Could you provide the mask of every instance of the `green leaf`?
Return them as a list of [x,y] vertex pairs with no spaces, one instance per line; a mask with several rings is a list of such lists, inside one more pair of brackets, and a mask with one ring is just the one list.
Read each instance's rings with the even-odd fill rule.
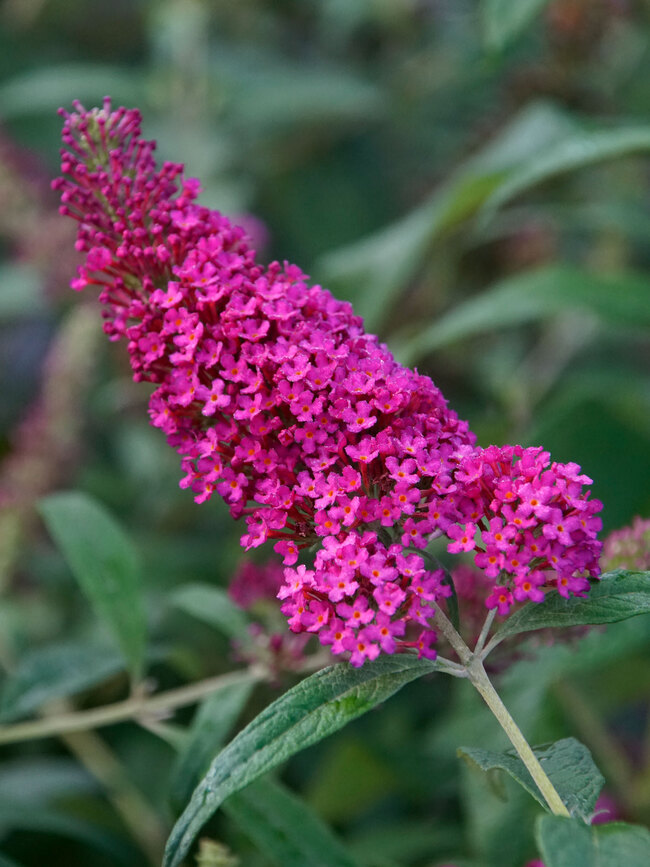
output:
[[0,838],[14,831],[62,836],[83,842],[106,855],[109,863],[126,867],[133,867],[137,857],[136,851],[123,837],[99,824],[89,822],[55,808],[41,805],[36,809],[26,809],[24,804],[9,803],[0,796]]
[[228,637],[241,639],[247,636],[249,621],[245,613],[234,603],[223,589],[205,584],[194,583],[186,585],[169,595],[169,603],[196,618],[216,628]]
[[336,665],[322,670],[302,681],[261,712],[214,760],[207,774],[195,791],[189,804],[173,830],[167,845],[164,867],[176,867],[183,858],[201,828],[225,799],[296,753],[321,740],[388,698],[408,682],[437,669],[436,663],[407,656],[384,656],[356,670],[348,665]]
[[143,94],[142,79],[125,69],[105,64],[81,63],[71,63],[51,66],[41,66],[18,75],[5,81],[0,88],[0,114],[6,119],[37,113],[49,113],[57,110],[59,106],[69,106],[71,95],[90,105],[101,105],[105,94],[112,93],[114,105],[125,104],[142,104]]
[[281,867],[356,867],[357,863],[334,834],[308,806],[285,787],[268,779],[260,779],[228,798],[223,808],[241,827],[246,834],[271,861]]
[[643,827],[617,822],[593,826],[588,826],[579,821],[562,817],[544,815],[539,817],[536,828],[537,841],[546,867],[646,867],[650,862],[650,831]]
[[141,674],[146,637],[146,625],[138,561],[134,547],[125,532],[104,507],[86,494],[71,491],[52,495],[40,501],[39,508],[51,535],[64,556],[72,573],[97,613],[114,636],[128,663],[134,679]]
[[40,648],[25,655],[4,686],[0,700],[0,721],[6,723],[30,714],[52,699],[70,696],[104,681],[124,668],[123,657],[111,648],[80,642],[79,643],[51,644],[46,648]]
[[500,50],[513,40],[517,35],[529,25],[534,18],[550,0],[483,0],[481,10],[485,42],[489,48]]
[[538,184],[558,175],[600,162],[638,152],[650,150],[650,127],[635,127],[587,132],[578,132],[557,143],[518,167],[495,190],[487,199],[482,207],[481,217],[485,224],[501,206],[510,200]]
[[497,283],[440,318],[434,324],[406,343],[399,354],[403,363],[410,364],[430,352],[455,341],[490,331],[522,324],[570,311],[586,311],[599,317],[607,324],[619,324],[636,327],[650,324],[650,282],[646,277],[627,272],[613,275],[592,274],[582,269],[566,265],[552,265],[521,273]]
[[[599,794],[605,781],[601,773],[595,765],[588,749],[574,738],[567,738],[558,741],[547,747],[534,749],[535,754],[572,816],[577,816],[586,821],[590,820]],[[461,747],[457,750],[458,755],[487,772],[497,769],[505,771],[531,794],[547,810],[547,805],[528,771],[521,760],[516,755],[474,748]]]
[[179,753],[171,775],[170,790],[172,801],[176,804],[183,806],[189,801],[191,794],[209,765],[212,758],[221,748],[230,730],[236,721],[248,699],[255,683],[243,681],[225,686],[203,702],[197,711],[183,748]]
[[578,625],[595,625],[615,622],[650,612],[650,572],[633,572],[625,570],[619,570],[603,575],[599,581],[593,582],[587,596],[583,598],[573,597],[566,599],[554,591],[548,594],[543,604],[529,603],[509,617],[495,633],[500,639],[523,632],[550,627],[566,627]]
[[319,261],[315,269],[320,279],[336,292],[352,301],[357,312],[364,317],[368,330],[377,330],[391,303],[417,271],[433,243],[447,232],[474,215],[512,170],[573,133],[577,127],[564,115],[542,102],[531,106],[522,111],[500,135],[458,170],[447,182],[416,209],[378,232],[328,254]]
[[15,861],[0,853],[0,867],[20,867],[20,865]]

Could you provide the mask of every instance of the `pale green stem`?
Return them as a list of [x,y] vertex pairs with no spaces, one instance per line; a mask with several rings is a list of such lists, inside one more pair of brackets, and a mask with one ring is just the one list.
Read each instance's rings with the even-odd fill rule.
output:
[[489,611],[474,649],[474,655],[483,657],[481,655],[490,630],[496,614],[496,608],[494,608]]
[[474,655],[442,611],[438,608],[432,620],[434,626],[442,633],[458,655],[467,672],[467,676],[482,697],[505,732],[525,766],[528,770],[552,813],[556,815],[570,817],[569,812],[522,733],[505,706],[489,679],[479,657]]
[[269,677],[267,671],[260,666],[252,666],[245,670],[226,674],[206,679],[190,685],[160,693],[149,697],[137,695],[120,702],[84,711],[76,711],[60,714],[43,719],[0,727],[0,744],[57,736],[72,732],[85,731],[132,719],[164,717],[177,708],[189,705],[227,685],[251,680],[260,681]]

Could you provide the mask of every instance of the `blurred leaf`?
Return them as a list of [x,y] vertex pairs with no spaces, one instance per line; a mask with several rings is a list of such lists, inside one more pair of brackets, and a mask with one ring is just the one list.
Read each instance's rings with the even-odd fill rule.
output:
[[254,687],[254,681],[227,685],[206,699],[198,709],[184,745],[177,758],[170,780],[170,795],[173,802],[182,807],[188,802],[194,789],[209,766],[211,760],[221,748],[227,736],[243,709]]
[[[471,841],[471,850],[480,867],[522,867],[527,863],[531,848],[531,834],[534,818],[541,812],[537,801],[530,797],[529,793],[507,774],[495,769],[486,773],[480,773],[464,761],[460,768],[460,797],[463,808],[463,828],[466,840]],[[453,755],[456,749],[455,744],[448,754]],[[500,784],[497,791],[496,780]],[[479,742],[483,742],[479,734]],[[454,865],[458,863],[454,857]]]
[[55,799],[76,794],[86,795],[99,789],[98,784],[86,769],[70,758],[62,756],[34,755],[4,760],[0,768],[0,796],[11,803],[24,803],[27,809],[37,808]]
[[543,859],[546,867],[611,867],[646,867],[650,862],[650,831],[643,827],[618,822],[593,826],[588,826],[578,820],[555,816],[544,815],[539,818],[536,828],[536,835]]
[[372,752],[364,742],[357,738],[341,737],[332,742],[320,761],[305,796],[312,807],[327,821],[335,823],[344,821],[352,822],[393,791],[398,781],[386,762]]
[[509,617],[495,633],[500,639],[527,631],[551,627],[566,627],[580,625],[591,625],[615,622],[646,613],[650,613],[650,572],[631,572],[624,569],[602,575],[599,581],[593,582],[587,596],[583,598],[573,597],[566,599],[554,591],[548,594],[543,604],[529,603]]
[[364,317],[368,330],[377,330],[395,297],[416,272],[432,243],[442,234],[475,214],[513,168],[561,140],[575,130],[575,125],[562,113],[543,103],[538,103],[525,109],[481,151],[457,170],[448,181],[419,207],[389,226],[370,236],[327,254],[317,264],[316,269],[319,279],[353,302],[356,312]]
[[134,867],[135,849],[128,844],[124,838],[99,826],[65,813],[61,810],[41,806],[37,809],[25,809],[24,804],[13,804],[0,798],[0,839],[14,831],[34,832],[61,836],[81,841],[104,853],[111,859],[111,863]]
[[253,50],[240,46],[236,50],[223,41],[213,55],[211,72],[214,82],[227,98],[226,116],[231,118],[237,128],[245,130],[248,138],[253,133],[289,132],[296,129],[302,132],[310,125],[326,126],[330,135],[340,123],[353,123],[356,128],[360,122],[377,119],[386,105],[381,89],[373,82],[365,79],[351,69],[346,69],[341,62],[331,65],[302,58],[300,64],[290,61],[286,53],[265,50],[258,44]]
[[1,853],[0,854],[0,867],[22,867],[14,860],[9,858]]
[[357,867],[357,862],[328,827],[306,804],[283,785],[268,779],[260,779],[228,798],[224,804],[224,809],[241,827],[246,834],[271,861],[280,867]]
[[185,585],[172,593],[168,598],[169,603],[190,615],[216,628],[230,638],[246,638],[249,622],[247,615],[234,603],[223,589],[205,584],[194,583]]
[[129,665],[133,677],[137,679],[141,672],[146,639],[146,625],[137,554],[127,534],[102,505],[84,493],[72,491],[54,494],[40,501],[39,508],[50,533],[63,554],[70,569],[99,616],[105,623],[117,641]]
[[144,92],[142,78],[125,69],[109,65],[79,63],[40,67],[18,75],[0,84],[0,114],[5,120],[27,114],[55,112],[60,106],[71,109],[70,101],[74,98],[91,105],[101,105],[105,94],[111,94],[114,106],[122,103],[134,105],[142,103]]
[[503,48],[531,23],[533,19],[550,0],[505,0],[482,0],[481,9],[485,41],[488,47],[499,50]]
[[5,723],[32,713],[48,701],[73,695],[106,680],[124,668],[123,657],[112,649],[87,642],[54,644],[29,652],[20,661],[12,675],[5,683],[0,701],[0,720]]
[[43,311],[44,302],[43,295],[43,280],[37,269],[32,265],[20,263],[12,263],[0,265],[0,321],[26,315],[32,315]]
[[[543,748],[535,748],[534,752],[571,815],[578,816],[587,822],[591,819],[597,799],[605,781],[601,773],[595,765],[588,749],[574,738],[565,738]],[[521,760],[515,754],[501,753],[475,748],[460,747],[457,751],[458,755],[486,772],[496,769],[505,771],[531,794],[545,809],[549,809],[529,772]]]
[[195,791],[187,808],[176,824],[168,841],[164,867],[177,867],[201,828],[225,799],[296,753],[321,740],[388,698],[407,683],[422,675],[436,671],[436,663],[407,656],[384,656],[357,669],[347,665],[335,665],[320,671],[302,681],[261,712],[214,760],[207,774]]
[[[481,219],[485,224],[503,204],[534,186],[558,175],[599,162],[637,152],[650,150],[650,127],[633,127],[611,130],[602,130],[590,132],[578,132],[564,140],[558,142],[516,168],[492,193],[482,207]],[[520,4],[510,4],[514,7]]]
[[410,364],[430,352],[455,341],[486,332],[529,322],[571,310],[586,310],[601,317],[605,323],[638,326],[650,324],[650,282],[645,276],[628,273],[609,275],[594,274],[569,265],[549,265],[515,275],[497,283],[449,312],[403,345],[399,355],[404,364]]
[[[462,845],[462,829],[457,825],[441,820],[439,825],[428,816],[419,821],[390,821],[382,820],[377,824],[365,827],[346,840],[346,845],[359,861],[369,867],[397,867],[421,859],[430,859],[433,853],[458,851]],[[461,863],[454,859],[455,864]]]

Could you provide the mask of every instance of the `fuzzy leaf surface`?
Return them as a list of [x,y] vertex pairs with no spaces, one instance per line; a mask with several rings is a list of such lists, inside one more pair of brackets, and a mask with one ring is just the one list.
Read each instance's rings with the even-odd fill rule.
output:
[[[592,816],[597,798],[605,781],[595,764],[588,749],[574,738],[567,738],[558,741],[547,747],[534,749],[535,754],[572,816],[576,816],[587,822]],[[463,747],[458,749],[458,755],[486,772],[498,769],[506,772],[521,785],[547,810],[547,805],[528,771],[521,760],[513,754]]]
[[548,815],[539,817],[536,829],[536,837],[546,867],[624,867],[646,867],[650,862],[650,831],[643,827],[620,822],[590,826],[574,819]]
[[595,625],[615,622],[650,612],[650,572],[633,572],[626,570],[617,570],[603,575],[599,581],[593,583],[586,598],[574,597],[566,599],[554,591],[548,595],[543,603],[530,603],[517,611],[503,623],[494,635],[502,638],[528,631],[551,627],[566,627],[578,625]]
[[203,825],[213,814],[225,799],[277,766],[291,756],[326,737],[388,698],[408,682],[437,669],[436,663],[407,656],[384,656],[357,669],[344,665],[333,665],[306,678],[262,711],[214,760],[208,772],[196,789],[189,804],[173,829],[167,845],[164,867],[178,867]]

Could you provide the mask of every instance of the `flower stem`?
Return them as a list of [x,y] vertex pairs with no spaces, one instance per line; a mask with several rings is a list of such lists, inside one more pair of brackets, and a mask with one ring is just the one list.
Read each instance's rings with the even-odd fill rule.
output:
[[266,672],[260,667],[252,666],[248,669],[212,677],[189,685],[150,696],[135,695],[125,700],[105,706],[82,711],[72,711],[38,720],[0,727],[0,744],[3,744],[54,736],[60,736],[73,732],[85,731],[128,720],[141,718],[166,716],[177,708],[195,703],[204,697],[227,685],[249,680],[257,681],[266,679]]
[[470,650],[443,612],[438,608],[432,620],[435,626],[445,637],[457,654],[467,672],[469,680],[477,690],[505,732],[525,766],[528,770],[552,813],[556,815],[570,817],[569,812],[524,736],[505,706],[485,672],[481,659]]

